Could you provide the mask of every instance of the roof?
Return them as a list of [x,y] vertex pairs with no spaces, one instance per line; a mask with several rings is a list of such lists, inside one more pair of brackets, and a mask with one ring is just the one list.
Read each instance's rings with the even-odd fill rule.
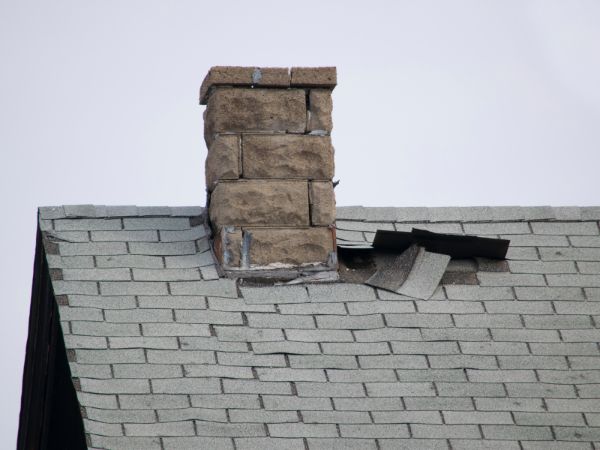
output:
[[600,438],[600,264],[600,207],[338,208],[337,238],[347,244],[371,241],[377,229],[409,230],[415,225],[431,231],[507,238],[511,240],[506,262],[458,260],[452,262],[431,300],[418,300],[357,284],[345,283],[250,287],[219,277],[211,255],[200,208],[168,208],[67,206],[39,209],[40,224],[69,359],[89,445],[95,448],[327,449],[346,448],[375,449],[591,449]]

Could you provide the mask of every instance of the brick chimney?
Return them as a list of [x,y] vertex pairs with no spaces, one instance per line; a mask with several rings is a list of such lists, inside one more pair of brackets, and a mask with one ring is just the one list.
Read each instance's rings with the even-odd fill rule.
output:
[[332,104],[331,94],[336,84],[336,67],[305,68],[212,67],[203,82],[200,91],[200,104],[207,105],[204,115],[204,135],[208,150],[206,174],[208,217],[213,233],[213,250],[223,269],[230,274],[245,272],[282,275],[335,270],[337,266],[335,238],[335,201],[332,180],[334,172],[334,151],[330,139]]

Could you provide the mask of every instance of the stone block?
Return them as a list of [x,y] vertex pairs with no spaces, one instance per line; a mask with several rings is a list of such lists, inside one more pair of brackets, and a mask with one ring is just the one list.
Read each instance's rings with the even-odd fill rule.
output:
[[271,135],[244,135],[242,143],[243,151],[243,178],[295,178],[325,180],[329,180],[333,177],[334,169],[333,149],[330,138],[325,136]]
[[320,182],[316,181],[309,184],[309,190],[311,214],[311,224],[314,225],[328,226],[335,222],[335,197],[333,185],[331,182]]
[[251,67],[225,66],[215,66],[210,69],[203,82],[200,89],[200,104],[206,104],[209,92],[211,87],[219,85],[242,86],[247,85],[251,85],[253,81],[253,76],[255,69]]
[[220,264],[226,266],[239,267],[242,247],[242,231],[238,228],[226,226],[218,229],[215,234],[214,245],[215,254]]
[[308,131],[323,131],[330,133],[332,130],[333,125],[332,120],[332,114],[333,104],[331,96],[331,90],[327,89],[311,89],[309,96],[309,104],[310,106],[308,118]]
[[337,83],[337,76],[336,67],[293,67],[291,70],[291,86],[316,87],[323,87],[334,88]]
[[253,72],[253,82],[255,86],[285,87],[289,87],[290,83],[290,72],[288,68],[273,68],[255,68]]
[[300,181],[254,181],[223,182],[219,183],[212,193],[209,211],[211,221],[214,227],[254,225],[263,226],[308,226],[308,187],[306,182]]
[[219,135],[213,141],[208,153],[205,165],[205,169],[206,185],[209,190],[212,190],[217,181],[223,179],[237,179],[240,175],[240,137],[236,135]]
[[305,91],[298,89],[277,90],[273,89],[248,89],[223,87],[216,89],[210,96],[205,114],[205,140],[210,143],[214,134],[226,132],[230,133],[259,131],[276,132],[305,133],[306,124],[306,104]]
[[257,228],[244,229],[244,251],[249,267],[266,266],[272,265],[277,266],[285,265],[296,266],[312,264],[326,264],[334,250],[334,238],[330,229],[323,227],[317,228],[293,229]]

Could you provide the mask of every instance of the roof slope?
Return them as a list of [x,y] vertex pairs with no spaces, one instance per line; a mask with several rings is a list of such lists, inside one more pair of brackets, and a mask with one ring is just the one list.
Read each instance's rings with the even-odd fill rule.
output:
[[421,301],[354,284],[315,284],[279,287],[240,287],[232,280],[218,278],[197,208],[61,207],[40,209],[40,222],[72,372],[90,446],[95,448],[328,449],[343,448],[378,449],[591,449],[600,438],[600,257],[599,208],[338,208],[338,238],[347,242],[369,241],[377,228],[404,230],[416,225],[434,231],[510,238],[508,263],[456,261],[431,300]]

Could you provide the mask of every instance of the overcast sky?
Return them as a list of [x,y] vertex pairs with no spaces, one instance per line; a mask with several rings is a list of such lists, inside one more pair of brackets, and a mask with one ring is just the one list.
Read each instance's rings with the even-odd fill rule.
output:
[[0,1],[0,193],[2,200],[0,267],[3,309],[0,318],[0,400],[0,448],[13,448],[17,432],[21,380],[27,328],[37,206],[63,204],[203,205],[205,146],[202,137],[202,108],[197,103],[197,90],[211,65],[288,66],[336,65],[338,69],[338,86],[334,92],[334,136],[338,204],[384,206],[521,205],[598,205],[600,153],[600,1],[501,0],[440,1],[228,1],[96,0]]

